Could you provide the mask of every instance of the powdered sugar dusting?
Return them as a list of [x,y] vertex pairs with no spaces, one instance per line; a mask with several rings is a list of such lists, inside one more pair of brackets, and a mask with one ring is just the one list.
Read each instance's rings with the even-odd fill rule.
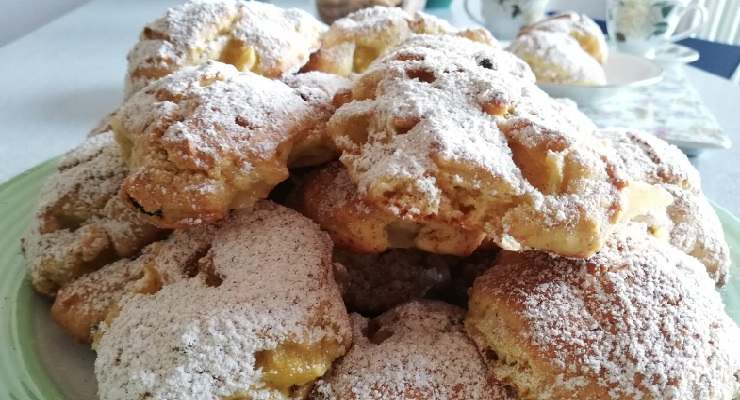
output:
[[163,78],[130,98],[116,114],[116,138],[126,147],[131,147],[127,160],[133,169],[124,183],[124,192],[151,214],[161,214],[159,223],[177,226],[222,218],[228,208],[247,208],[288,176],[287,163],[294,145],[311,136],[320,120],[314,104],[303,100],[299,92],[280,82],[247,72],[239,72],[232,66],[216,62],[209,62],[199,67],[189,67]]
[[644,233],[644,228],[632,226],[617,233],[598,255],[582,261],[563,259],[536,253],[528,253],[493,268],[475,283],[472,296],[505,301],[507,310],[514,310],[525,326],[516,326],[513,334],[525,344],[532,363],[545,363],[552,373],[552,379],[547,375],[536,396],[543,399],[577,396],[580,390],[588,390],[595,398],[599,394],[613,398],[730,399],[740,393],[740,348],[737,340],[740,330],[726,314],[718,293],[696,260]]
[[302,9],[284,9],[262,2],[238,0],[222,0],[212,1],[194,0],[168,10],[163,17],[147,25],[141,35],[141,40],[128,54],[129,67],[126,94],[131,95],[155,79],[189,65],[198,65],[210,60],[220,60],[225,47],[231,41],[237,41],[240,45],[252,47],[257,57],[256,64],[253,68],[256,72],[272,77],[295,71],[307,61],[309,54],[318,48],[320,34],[327,28]]
[[[594,125],[571,104],[553,100],[533,84],[534,78],[525,63],[506,52],[461,38],[449,36],[417,35],[375,62],[357,81],[353,90],[355,100],[340,107],[329,122],[329,128],[343,154],[341,160],[347,167],[360,192],[370,200],[406,218],[418,221],[429,219],[453,221],[469,228],[491,223],[488,231],[501,245],[508,232],[507,217],[486,215],[488,207],[495,213],[506,214],[505,208],[522,202],[531,207],[532,215],[515,219],[574,226],[591,219],[601,232],[595,237],[604,236],[619,207],[618,184],[611,174],[607,154],[592,137]],[[552,157],[589,172],[562,185],[563,189],[551,193],[536,182],[534,166],[519,157],[528,150],[536,153],[531,158]]]
[[80,275],[95,269],[115,258],[133,256],[145,245],[159,237],[160,232],[124,207],[117,195],[120,186],[128,170],[109,131],[88,138],[76,148],[63,156],[58,163],[57,170],[43,186],[34,220],[23,240],[26,262],[34,287],[43,294],[53,295],[58,288],[70,282]]
[[142,254],[135,258],[120,260],[81,277],[62,288],[57,294],[52,310],[52,315],[57,322],[72,335],[82,341],[89,341],[98,325],[119,302],[127,294],[156,292],[159,288],[184,279],[197,272],[197,260],[206,253],[216,227],[211,225],[201,225],[193,228],[175,231],[170,237],[162,241],[153,243],[143,249]]
[[445,399],[506,399],[499,392],[500,388],[487,384],[485,367],[473,344],[464,333],[462,324],[463,310],[454,306],[438,302],[426,301],[416,301],[399,306],[370,321],[353,313],[354,345],[345,357],[335,365],[328,375],[318,380],[311,398],[327,400],[391,399],[410,398]]
[[517,36],[507,49],[528,63],[537,77],[538,82],[545,83],[555,83],[593,85],[602,85],[607,83],[604,69],[598,61],[585,52],[576,40],[569,35],[562,33],[555,33],[546,31],[534,30]]
[[729,256],[729,251],[720,222],[714,210],[701,191],[699,173],[691,164],[686,156],[676,147],[652,135],[623,129],[612,128],[598,131],[597,136],[615,148],[620,169],[631,179],[659,185],[671,195],[673,202],[663,214],[643,216],[641,219],[652,225],[654,230],[665,230],[670,243],[686,253],[697,258],[705,265],[710,276],[721,286],[725,284],[731,263]]
[[259,399],[275,398],[276,392],[261,381],[261,370],[255,368],[255,352],[274,348],[287,341],[309,345],[328,339],[346,348],[350,341],[349,321],[332,274],[330,241],[317,226],[297,213],[270,203],[260,203],[254,213],[238,212],[230,217],[216,234],[210,251],[201,263],[206,270],[220,278],[220,285],[209,285],[204,274],[165,287],[154,295],[130,297],[124,300],[121,313],[106,330],[99,344],[96,371],[102,399],[129,399],[147,395],[153,399],[216,399],[236,395]]

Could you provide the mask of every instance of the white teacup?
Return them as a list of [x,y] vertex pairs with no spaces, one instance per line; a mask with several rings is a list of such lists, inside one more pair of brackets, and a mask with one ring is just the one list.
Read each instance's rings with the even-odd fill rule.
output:
[[483,18],[480,18],[470,11],[469,0],[465,0],[465,9],[470,18],[483,25],[498,39],[503,40],[510,40],[516,37],[520,28],[542,19],[544,15],[549,0],[481,0],[480,12]]
[[[699,29],[703,23],[706,16],[706,8],[697,0],[607,0],[607,28],[611,41],[622,51],[645,56],[652,56],[657,48],[669,42],[684,39]],[[681,32],[676,32],[682,19],[692,13],[692,18],[688,27]]]

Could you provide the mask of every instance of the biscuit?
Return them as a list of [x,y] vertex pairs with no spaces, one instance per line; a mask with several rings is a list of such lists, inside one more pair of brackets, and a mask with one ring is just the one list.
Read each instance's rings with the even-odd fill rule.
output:
[[539,83],[571,84],[580,85],[605,85],[607,81],[605,70],[600,63],[583,49],[577,40],[570,35],[563,33],[538,30],[534,30],[521,34],[515,38],[507,49],[529,64]]
[[319,165],[338,158],[338,151],[326,131],[326,123],[337,108],[334,98],[337,93],[348,89],[351,84],[349,79],[336,75],[319,72],[309,72],[285,76],[282,80],[290,87],[296,90],[301,97],[312,109],[311,115],[316,121],[314,127],[306,133],[301,141],[295,144],[288,162],[290,168],[296,168]]
[[322,103],[312,99],[305,89],[292,89],[283,83],[248,72],[240,72],[230,65],[210,61],[200,67],[187,67],[160,80],[138,92],[122,105],[111,122],[125,159],[131,169],[122,186],[121,197],[154,224],[164,227],[181,227],[223,219],[230,209],[249,208],[258,200],[266,197],[275,185],[288,178],[289,160],[302,160],[304,164],[312,157],[301,154],[303,140],[313,141],[328,117],[329,112],[316,110]]
[[672,202],[663,213],[654,212],[637,218],[646,224],[653,235],[666,238],[673,246],[700,260],[719,287],[726,283],[731,264],[729,248],[726,242],[721,224],[713,208],[702,192],[699,174],[684,154],[676,147],[652,135],[623,129],[603,129],[596,134],[615,148],[621,168],[630,178],[653,184],[659,184],[670,196]]
[[310,54],[319,47],[321,34],[327,27],[304,11],[296,8],[283,9],[267,3],[255,1],[231,0],[203,1],[195,0],[167,10],[164,16],[146,25],[141,33],[139,41],[128,55],[128,71],[126,81],[125,98],[157,79],[188,66],[203,64],[210,59],[231,64],[242,71],[250,71],[272,78],[296,71],[306,63]]
[[497,41],[484,29],[457,30],[445,21],[424,13],[419,12],[412,14],[398,7],[386,7],[376,6],[361,9],[333,22],[328,31],[321,37],[321,49],[313,54],[305,70],[321,71],[344,76],[364,72],[373,61],[414,34],[455,34],[497,47]]
[[351,343],[351,325],[332,271],[332,247],[330,239],[313,223],[296,212],[268,202],[259,202],[253,212],[236,211],[225,220],[214,236],[207,254],[198,263],[201,274],[165,286],[154,294],[125,296],[120,302],[120,310],[110,323],[102,325],[102,333],[96,347],[97,355],[95,366],[100,398],[104,400],[148,398],[153,400],[170,399],[184,400],[229,398],[276,399],[302,397],[315,379],[324,374],[334,360],[345,353]]
[[33,287],[42,294],[54,296],[58,289],[82,275],[119,258],[133,256],[145,245],[161,237],[163,232],[145,221],[136,214],[128,210],[116,195],[127,172],[118,148],[113,140],[112,133],[108,131],[88,138],[80,145],[63,156],[57,166],[57,170],[42,187],[41,197],[31,225],[22,240],[26,263]]
[[[553,100],[534,85],[534,77],[525,63],[508,52],[453,36],[416,35],[379,60],[355,81],[350,101],[344,103],[330,119],[328,129],[342,153],[341,159],[358,191],[368,202],[413,222],[436,222],[473,231],[482,230],[500,247],[511,250],[539,249],[574,257],[587,257],[599,249],[623,214],[629,216],[626,199],[632,188],[631,182],[622,180],[611,160],[610,149],[593,138],[595,126],[570,103]],[[645,208],[665,206],[662,202],[645,200]],[[651,186],[641,194],[648,196],[662,191]]]
[[671,246],[646,234],[641,228],[626,227],[616,233],[599,253],[586,260],[575,260],[534,252],[508,253],[491,269],[474,283],[465,324],[494,376],[517,391],[519,399],[636,399],[641,398],[730,399],[740,393],[740,351],[737,340],[740,330],[725,312],[721,298],[699,262]]
[[333,366],[327,375],[319,379],[308,399],[315,400],[362,400],[380,399],[389,400],[442,399],[501,400],[510,399],[502,386],[487,383],[485,365],[463,328],[464,310],[445,303],[429,301],[417,301],[401,305],[376,318],[368,320],[356,314],[352,315],[354,344],[347,354]]
[[367,254],[355,253],[340,249],[335,249],[334,256],[336,278],[342,291],[345,304],[350,311],[368,315],[377,315],[397,305],[424,297],[428,294],[445,292],[451,286],[453,269],[459,261],[457,257],[443,256],[412,250],[397,249],[375,254]]
[[293,200],[295,207],[307,216],[321,225],[330,235],[338,247],[360,253],[377,253],[396,248],[414,248],[437,254],[468,255],[478,248],[486,237],[482,230],[471,231],[447,224],[406,221],[383,209],[370,204],[360,195],[344,167],[339,163],[332,163],[316,171],[309,173],[298,187]]
[[198,274],[198,260],[204,256],[210,245],[216,226],[204,224],[194,227],[175,231],[169,238],[151,244],[144,248],[138,257],[119,260],[75,280],[59,290],[51,309],[52,318],[69,334],[79,342],[90,343],[96,338],[99,325],[110,315],[115,313],[121,299],[128,294],[140,293],[147,294],[153,293],[165,286]]
[[607,60],[609,51],[606,39],[599,26],[596,22],[584,14],[572,12],[566,12],[543,19],[521,29],[519,35],[525,35],[533,31],[538,31],[567,34],[577,41],[582,48],[587,53],[601,64],[605,64]]

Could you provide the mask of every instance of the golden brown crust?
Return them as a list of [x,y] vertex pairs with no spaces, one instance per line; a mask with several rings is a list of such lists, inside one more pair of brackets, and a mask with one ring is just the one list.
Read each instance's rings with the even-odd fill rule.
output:
[[308,175],[298,189],[294,199],[297,209],[321,225],[323,229],[327,230],[338,247],[361,253],[378,253],[395,248],[414,248],[434,253],[464,256],[470,254],[480,246],[486,235],[481,231],[470,231],[447,224],[425,223],[417,223],[405,220],[369,203],[358,193],[345,168],[339,163],[332,163]]
[[492,46],[498,46],[496,40],[484,29],[473,29],[459,30],[454,28],[445,21],[424,13],[419,12],[412,14],[398,7],[385,7],[375,6],[361,9],[333,22],[328,31],[322,37],[320,50],[313,54],[303,70],[310,71],[320,71],[345,76],[363,72],[373,61],[414,34],[454,34]]
[[471,292],[466,328],[486,360],[492,373],[503,382],[516,388],[521,399],[619,399],[660,398],[670,393],[672,397],[684,399],[729,399],[740,393],[740,361],[736,338],[740,333],[737,326],[725,313],[721,299],[698,262],[670,246],[645,234],[642,227],[628,226],[616,234],[599,253],[586,260],[567,259],[534,252],[506,253],[497,264],[476,281]]
[[571,104],[553,100],[534,85],[534,78],[524,63],[509,53],[453,36],[416,35],[375,62],[370,70],[358,77],[352,91],[352,101],[343,104],[329,121],[329,130],[342,153],[341,159],[365,200],[406,220],[420,223],[437,222],[472,230],[483,230],[501,247],[515,250],[534,248],[574,257],[586,257],[598,250],[622,215],[625,206],[623,190],[629,183],[622,180],[610,158],[610,151],[593,138],[594,125]]
[[157,79],[187,66],[200,65],[211,59],[232,64],[242,71],[251,71],[272,78],[278,78],[284,74],[297,71],[308,59],[309,54],[318,48],[320,35],[326,26],[304,11],[295,8],[283,9],[263,2],[236,0],[220,0],[216,1],[191,1],[168,10],[165,15],[145,26],[136,45],[128,54],[128,71],[126,83],[126,98]]
[[88,138],[80,145],[62,157],[55,172],[44,185],[38,207],[30,227],[23,239],[23,249],[32,284],[37,291],[53,297],[57,290],[82,275],[120,258],[133,256],[145,245],[161,237],[163,232],[145,221],[137,214],[129,211],[116,195],[127,171],[111,133],[107,131]]
[[301,157],[293,152],[294,146],[312,135],[323,135],[321,126],[329,115],[316,112],[316,102],[303,99],[300,92],[279,81],[275,81],[247,72],[240,73],[230,65],[210,61],[201,67],[183,69],[156,82],[132,96],[118,111],[112,123],[125,158],[131,169],[122,186],[121,197],[158,227],[181,227],[223,219],[230,209],[249,208],[258,200],[265,197],[275,185],[288,177],[288,160]]

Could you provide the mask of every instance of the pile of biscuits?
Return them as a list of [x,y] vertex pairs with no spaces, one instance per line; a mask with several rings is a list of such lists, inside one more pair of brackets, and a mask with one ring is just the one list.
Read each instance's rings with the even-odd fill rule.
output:
[[94,347],[99,398],[106,400],[223,399],[730,399],[740,393],[740,328],[727,316],[716,288],[726,284],[730,257],[717,216],[701,192],[698,174],[679,150],[657,138],[637,132],[598,128],[571,102],[553,99],[536,87],[533,70],[482,29],[459,30],[431,16],[378,7],[361,10],[326,27],[303,11],[243,0],[195,1],[174,8],[145,27],[130,54],[125,99],[77,148],[65,155],[45,186],[35,219],[22,243],[34,289],[53,299],[52,316],[69,335]]

